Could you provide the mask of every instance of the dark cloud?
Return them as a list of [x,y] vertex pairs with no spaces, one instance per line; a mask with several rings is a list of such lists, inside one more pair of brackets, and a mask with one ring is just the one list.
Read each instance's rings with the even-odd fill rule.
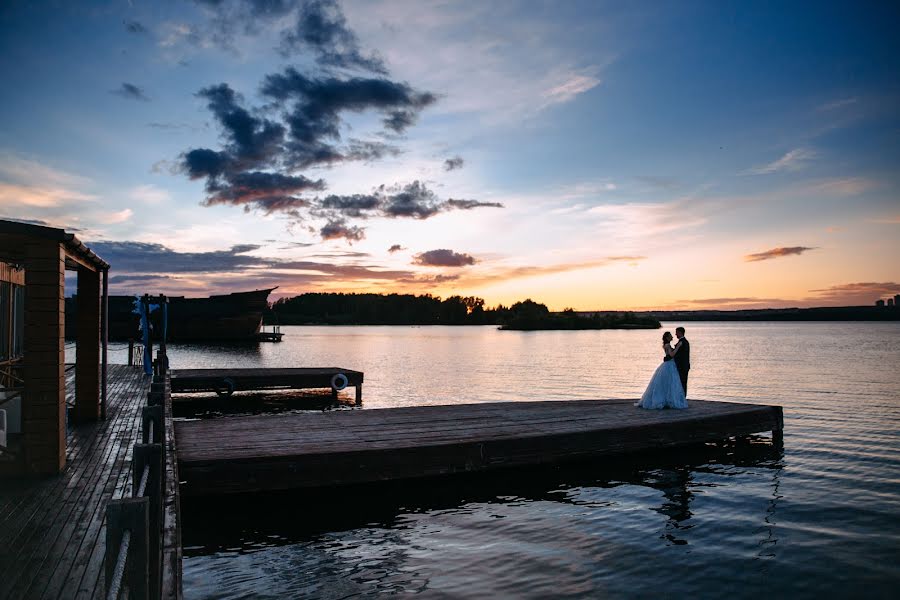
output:
[[209,179],[207,183],[208,196],[204,202],[205,207],[223,204],[243,206],[248,210],[257,209],[266,214],[277,212],[291,213],[295,210],[309,206],[309,200],[298,195],[308,191],[316,191],[324,189],[324,182],[320,180],[313,181],[303,176],[289,176],[276,173],[253,171],[226,174],[221,182],[218,178]]
[[474,257],[465,253],[460,253],[447,249],[436,249],[416,254],[413,258],[413,263],[418,265],[427,266],[452,267],[461,267],[475,264],[476,261]]
[[389,253],[393,253],[405,250],[406,249],[399,244],[393,244],[388,250]]
[[[157,290],[201,295],[282,285],[332,285],[347,280],[398,281],[414,277],[414,272],[403,270],[384,270],[372,265],[337,264],[331,256],[329,261],[293,260],[253,256],[248,253],[260,250],[257,245],[238,245],[226,250],[207,252],[178,252],[160,244],[126,241],[89,241],[88,245],[112,265],[110,281],[119,292],[144,291],[149,284]],[[365,253],[346,253],[339,257],[360,258]]]
[[[340,140],[341,112],[359,113],[371,110],[386,115],[382,122],[387,129],[399,134],[413,124],[421,111],[435,102],[437,98],[433,93],[415,91],[409,85],[382,78],[309,78],[290,66],[284,72],[266,76],[261,87],[262,94],[281,106],[291,105],[285,119],[291,138],[287,148],[290,155],[285,162],[300,169],[318,163],[329,163],[345,160],[368,159],[368,155],[350,148],[351,156],[347,156],[333,143]],[[406,115],[404,119],[395,119],[399,111]],[[382,154],[389,147],[382,145]]]
[[751,254],[744,256],[744,260],[748,262],[754,262],[767,260],[794,255],[799,255],[816,248],[810,247],[796,246],[798,247],[780,247],[771,249],[763,252]]
[[147,29],[144,25],[137,21],[124,21],[123,23],[125,28],[127,32],[136,34],[140,34],[147,33]]
[[246,254],[258,250],[260,246],[247,244],[233,246],[228,250],[208,252],[192,252],[186,253],[178,252],[160,244],[129,241],[94,241],[89,244],[90,248],[110,264],[116,272],[123,271],[133,273],[158,273],[162,271],[169,273],[210,272],[226,272],[255,267],[270,266],[270,261]]
[[162,281],[175,279],[173,277],[166,275],[147,275],[126,274],[122,275],[114,275],[109,278],[109,284],[120,284],[128,282],[137,282]]
[[[313,76],[291,67],[264,76],[259,91],[265,102],[257,106],[248,105],[236,91],[224,83],[203,88],[196,95],[204,100],[223,137],[219,148],[196,147],[185,150],[180,156],[176,168],[192,180],[204,180],[206,193],[203,205],[234,205],[268,214],[281,213],[298,222],[310,216],[325,222],[319,231],[323,239],[362,240],[366,231],[351,220],[375,217],[426,219],[444,211],[503,206],[474,200],[442,199],[418,180],[405,185],[381,186],[368,194],[312,196],[327,189],[326,181],[301,174],[304,170],[355,161],[370,162],[397,155],[402,151],[395,145],[372,139],[341,139],[347,114],[369,112],[381,116],[382,130],[372,133],[393,141],[415,123],[422,111],[437,101],[437,95],[388,78],[383,64],[373,56],[364,56],[337,3],[330,0],[311,0],[298,5],[296,25],[284,37],[284,44],[295,51],[300,47],[313,49],[322,65],[366,70],[375,76],[337,76],[334,71]],[[296,5],[286,1],[206,0],[198,2],[223,19],[222,28],[237,14],[246,19],[275,19],[290,14]],[[460,168],[463,163],[461,156],[448,159],[449,168]]]
[[150,100],[143,89],[131,83],[123,82],[120,88],[110,91],[111,94],[117,95],[123,98],[131,100],[148,101]]
[[449,172],[454,170],[461,169],[464,165],[464,159],[459,156],[455,156],[445,160],[443,166],[444,170]]
[[282,33],[280,51],[286,58],[305,50],[312,50],[316,55],[317,60],[322,66],[361,70],[381,74],[388,74],[382,59],[375,54],[363,55],[356,34],[348,28],[346,19],[338,3],[333,0],[310,0],[301,4],[296,20],[291,28]]
[[[398,153],[399,149],[379,141],[351,140],[343,148],[334,143],[340,141],[341,112],[359,112],[370,109],[387,113],[397,107],[417,112],[434,101],[433,95],[412,90],[408,85],[381,79],[310,79],[291,68],[281,73],[267,76],[262,87],[263,94],[288,111],[282,114],[285,123],[264,116],[265,108],[248,109],[238,94],[225,83],[201,89],[197,96],[205,100],[223,135],[222,149],[194,148],[181,154],[179,167],[190,179],[205,179],[207,195],[204,204],[208,206],[223,204],[239,205],[248,210],[258,209],[266,213],[283,212],[299,218],[299,210],[309,206],[311,202],[302,194],[325,190],[326,182],[301,175],[281,174],[317,165],[327,165],[344,161],[370,161]],[[325,199],[325,210],[341,213],[322,229],[323,235],[359,239],[363,230],[352,226],[339,227],[342,218],[360,216],[359,212],[331,197]]]
[[391,217],[410,217],[420,219],[426,219],[440,212],[443,208],[442,204],[435,194],[419,181],[415,181],[403,187],[395,193],[386,196],[382,209],[385,215]]
[[468,210],[479,207],[504,207],[498,203],[486,203],[473,200],[442,200],[422,182],[415,181],[407,185],[379,186],[370,194],[359,194],[342,196],[334,195],[315,199],[312,204],[314,215],[335,218],[367,218],[371,217],[427,219],[440,213],[452,210]]
[[327,222],[320,230],[320,234],[323,240],[338,239],[344,239],[351,242],[362,240],[365,236],[364,230],[357,226],[352,226],[347,224],[346,220],[342,219],[338,219]]
[[462,210],[469,210],[481,207],[487,207],[502,208],[505,206],[501,203],[491,202],[483,202],[474,200],[454,199],[450,199],[445,202],[447,207]]

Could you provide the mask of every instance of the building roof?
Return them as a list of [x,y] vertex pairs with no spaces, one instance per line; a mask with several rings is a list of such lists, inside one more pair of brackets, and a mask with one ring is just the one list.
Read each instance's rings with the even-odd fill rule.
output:
[[64,244],[67,252],[94,266],[100,270],[110,269],[110,265],[81,242],[73,233],[69,233],[62,229],[29,223],[0,219],[0,234],[6,234],[54,240]]

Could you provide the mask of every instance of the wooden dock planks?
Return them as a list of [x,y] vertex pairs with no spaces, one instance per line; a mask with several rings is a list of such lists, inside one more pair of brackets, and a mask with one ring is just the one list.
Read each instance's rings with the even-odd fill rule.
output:
[[720,439],[764,431],[782,430],[782,407],[692,400],[688,410],[647,411],[635,408],[630,400],[582,400],[574,401],[486,403],[244,417],[175,423],[182,493],[190,495],[217,494],[347,484],[438,475],[553,462],[582,457],[661,448]]
[[[93,598],[101,595],[101,577],[105,543],[105,506],[109,500],[127,493],[131,484],[131,453],[133,444],[140,438],[139,416],[150,383],[139,370],[122,365],[110,365],[107,420],[74,427],[67,437],[67,464],[61,475],[38,479],[5,480],[0,488],[0,562],[0,598]],[[68,377],[67,388],[74,382]]]

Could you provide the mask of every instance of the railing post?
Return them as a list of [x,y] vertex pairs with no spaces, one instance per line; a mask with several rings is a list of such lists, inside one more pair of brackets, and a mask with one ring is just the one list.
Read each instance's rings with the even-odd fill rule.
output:
[[134,339],[129,337],[128,344],[128,366],[134,366]]
[[165,382],[157,382],[155,381],[151,383],[150,391],[148,394],[148,405],[152,406],[157,405],[164,405],[165,401],[165,392],[167,385]]
[[157,598],[159,594],[161,559],[161,545],[163,510],[164,478],[164,457],[161,444],[135,444],[134,449],[133,472],[133,494],[138,494],[141,480],[145,467],[149,465],[149,475],[144,493],[149,502],[148,515],[148,521],[149,543],[148,547],[149,569],[149,592],[152,598]]
[[[108,594],[117,576],[123,586],[128,588],[130,598],[137,600],[145,600],[149,599],[148,545],[149,537],[148,532],[149,503],[147,497],[113,500],[108,503],[106,512],[107,522],[106,535],[105,588]],[[130,531],[130,539],[124,573],[116,574],[120,546],[125,532]]]
[[[142,407],[142,444],[157,443],[165,445],[165,434],[164,407],[163,403],[158,405],[148,406]],[[150,431],[150,423],[153,423],[153,434],[151,440]]]

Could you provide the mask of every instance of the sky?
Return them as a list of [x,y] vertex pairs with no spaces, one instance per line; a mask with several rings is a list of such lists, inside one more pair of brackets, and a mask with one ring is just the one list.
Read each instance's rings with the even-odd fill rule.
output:
[[198,296],[279,286],[272,298],[310,292],[368,292],[479,296],[490,306],[531,298],[557,310],[679,309],[865,305],[900,292],[900,10],[890,2],[681,2],[357,0],[241,0],[58,2],[11,0],[0,5],[0,217],[66,228],[111,264],[111,292]]

